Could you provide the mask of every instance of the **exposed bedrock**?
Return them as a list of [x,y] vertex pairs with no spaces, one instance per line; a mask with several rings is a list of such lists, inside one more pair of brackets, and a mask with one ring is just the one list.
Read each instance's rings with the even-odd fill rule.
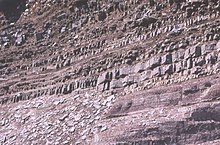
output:
[[188,145],[196,144],[209,145],[220,145],[220,139],[220,1],[214,0],[109,0],[0,0],[0,144],[18,144],[89,145]]

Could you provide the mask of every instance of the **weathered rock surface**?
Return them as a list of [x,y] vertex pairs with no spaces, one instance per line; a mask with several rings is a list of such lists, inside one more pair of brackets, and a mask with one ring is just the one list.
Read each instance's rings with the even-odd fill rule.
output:
[[12,1],[0,0],[0,121],[0,144],[83,144],[106,145],[110,144],[121,145],[175,145],[196,144],[209,145],[220,144],[220,28],[220,2],[216,0],[135,0],[122,1],[118,0],[42,0],[38,1],[32,0],[22,0]]

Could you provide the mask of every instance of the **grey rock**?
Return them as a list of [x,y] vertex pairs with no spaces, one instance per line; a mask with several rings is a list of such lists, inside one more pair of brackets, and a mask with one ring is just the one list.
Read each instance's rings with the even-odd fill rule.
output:
[[139,21],[138,24],[139,22],[139,26],[146,27],[150,26],[150,24],[154,23],[158,20],[156,18],[152,17],[146,17],[148,16],[144,17],[137,21]]
[[87,5],[88,0],[78,0],[74,1],[74,4],[75,6],[80,8],[81,7]]
[[63,116],[59,118],[60,121],[64,121],[69,115],[70,114],[64,114]]
[[149,70],[142,72],[139,78],[140,81],[144,81],[150,79],[151,77],[151,71]]
[[206,62],[206,61],[204,56],[202,56],[195,59],[195,66],[202,66],[207,63]]
[[62,27],[60,30],[60,33],[64,33],[66,31],[66,27]]
[[78,115],[75,115],[74,119],[76,120],[74,121],[78,121],[82,118],[81,114],[76,114]]
[[144,72],[142,71],[146,70],[146,67],[144,63],[139,63],[135,65],[134,68],[134,72],[137,73]]
[[175,67],[175,72],[179,73],[179,72],[183,70],[184,66],[183,65],[183,61],[178,61],[180,62],[175,63],[174,67],[175,65],[174,69]]
[[162,75],[162,67],[157,67],[153,69],[151,73],[151,76],[154,77],[158,77]]
[[177,62],[183,59],[184,59],[184,52],[186,51],[182,50],[177,50],[179,51],[174,52],[172,56],[172,58],[173,62]]
[[25,35],[18,35],[16,41],[15,39],[15,44],[16,46],[20,46],[24,43],[25,37]]
[[122,77],[122,78],[126,76],[131,73],[132,73],[132,70],[130,66],[125,67],[121,68],[120,67],[119,73],[120,71],[120,77]]
[[113,79],[110,83],[110,89],[122,88],[123,86],[123,84],[121,80],[119,80]]
[[105,20],[107,16],[106,12],[102,11],[100,13],[99,11],[98,18],[99,21],[104,21]]
[[193,67],[193,63],[192,58],[188,58],[188,59],[184,61],[184,67],[188,69],[192,68]]
[[107,126],[102,126],[100,130],[102,132],[106,131],[108,129]]
[[198,74],[202,72],[202,68],[199,66],[195,66],[197,67],[193,67],[191,70],[191,74]]
[[220,41],[218,41],[215,47],[219,52],[220,50]]
[[36,41],[39,41],[43,39],[43,34],[41,33],[36,33],[36,35],[35,33]]
[[151,58],[147,63],[149,63],[149,67],[152,69],[156,67],[161,65],[161,57],[159,56],[155,56]]
[[69,130],[70,134],[71,133],[75,132],[76,128],[75,127],[71,127]]
[[123,87],[132,85],[133,84],[139,82],[139,77],[135,76],[133,76],[129,75],[131,76],[126,76],[122,81]]
[[174,72],[174,68],[172,64],[164,66],[163,65],[163,70],[162,68],[163,73],[161,74],[166,74],[170,75]]
[[211,52],[213,53],[210,53],[205,57],[206,61],[206,63],[215,64],[218,58],[218,57],[215,53]]
[[110,81],[113,77],[113,73],[111,72],[106,72],[102,74],[98,77],[98,82],[97,83],[98,85],[106,82],[106,81]]
[[188,49],[186,49],[184,53],[184,59],[187,59],[191,57],[190,48]]
[[168,34],[172,36],[176,36],[180,35],[183,30],[178,26],[176,26],[178,25],[174,26],[170,33]]
[[161,57],[161,64],[171,64],[172,62],[172,54],[168,54]]
[[110,102],[115,99],[115,95],[110,95],[112,96],[110,96],[106,99],[109,103]]
[[194,57],[198,57],[202,55],[201,48],[201,46],[195,46],[196,47],[192,47],[190,50],[191,56]]
[[203,44],[201,47],[201,54],[204,55],[205,55],[211,52],[215,49],[215,45],[213,44]]

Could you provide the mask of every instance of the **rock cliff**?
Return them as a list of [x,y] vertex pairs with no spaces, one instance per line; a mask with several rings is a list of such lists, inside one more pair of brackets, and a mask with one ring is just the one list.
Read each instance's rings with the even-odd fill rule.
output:
[[220,10],[220,1],[216,0],[129,0],[125,1],[119,0],[0,0],[0,121],[0,145],[15,144],[22,145],[26,144],[67,145],[163,145],[220,145],[220,140]]

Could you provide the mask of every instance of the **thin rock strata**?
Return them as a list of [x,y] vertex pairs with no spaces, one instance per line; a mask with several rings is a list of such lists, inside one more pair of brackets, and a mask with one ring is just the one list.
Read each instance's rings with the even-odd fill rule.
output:
[[115,0],[30,0],[10,1],[0,0],[0,121],[0,144],[58,144],[127,145],[190,145],[194,144],[211,145],[220,144],[220,65],[220,0],[129,0],[125,1]]

